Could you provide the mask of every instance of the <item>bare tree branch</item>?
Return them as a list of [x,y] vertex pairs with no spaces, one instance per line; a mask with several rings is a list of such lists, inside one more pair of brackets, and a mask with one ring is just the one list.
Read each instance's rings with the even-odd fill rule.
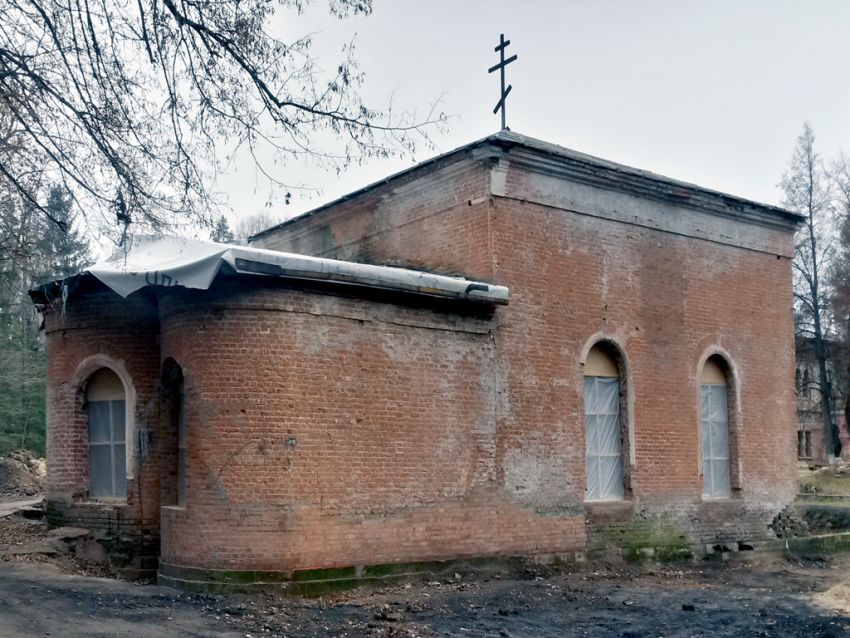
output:
[[829,340],[833,324],[829,300],[830,292],[829,272],[835,256],[835,239],[832,226],[836,205],[833,180],[814,148],[814,136],[811,126],[806,123],[796,145],[789,167],[781,183],[785,195],[784,206],[801,214],[805,220],[796,244],[793,265],[795,276],[794,300],[799,314],[812,329],[799,330],[804,322],[798,321],[798,332],[811,342],[817,365],[816,379],[819,385],[826,451],[828,458],[839,457],[842,447],[833,413],[833,391],[830,373],[835,367],[829,346]]
[[[283,43],[269,35],[267,28],[273,18],[298,14],[310,0],[216,0],[0,0],[0,123],[0,160],[5,168],[2,177],[30,202],[42,202],[46,192],[31,189],[22,175],[40,169],[47,181],[67,183],[82,212],[92,218],[115,225],[115,207],[120,197],[133,221],[156,229],[177,220],[210,223],[218,217],[215,182],[226,161],[220,149],[248,148],[273,190],[286,194],[300,186],[289,183],[280,167],[288,159],[308,159],[335,171],[371,158],[414,154],[419,144],[431,145],[429,134],[444,127],[447,118],[432,105],[423,115],[397,112],[391,104],[383,111],[364,104],[358,95],[363,79],[349,45],[331,74],[325,75],[310,56],[310,36]],[[371,0],[328,0],[329,12],[338,17],[371,13]],[[326,145],[330,134],[336,145]]]

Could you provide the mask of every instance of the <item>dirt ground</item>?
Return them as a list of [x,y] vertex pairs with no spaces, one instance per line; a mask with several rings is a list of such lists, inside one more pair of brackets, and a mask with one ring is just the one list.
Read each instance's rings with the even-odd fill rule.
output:
[[50,539],[43,520],[27,520],[19,516],[0,516],[0,638],[61,636],[71,638],[95,636],[253,638],[265,637],[360,636],[403,638],[443,636],[470,637],[616,636],[621,637],[718,637],[745,636],[827,638],[850,635],[850,554],[806,562],[762,555],[723,564],[706,563],[667,567],[584,569],[563,570],[529,566],[508,577],[453,575],[446,578],[359,589],[311,600],[271,593],[251,596],[205,596],[102,577],[111,574],[110,568],[85,562],[72,553],[40,553]]
[[[248,596],[198,596],[159,587],[79,575],[80,566],[34,554],[0,562],[0,638],[37,636],[88,637],[92,636],[257,638],[263,636],[306,636],[465,637],[612,636],[627,637],[758,636],[831,638],[850,634],[850,555],[806,563],[762,557],[747,564],[704,565],[669,568],[617,569],[564,571],[530,567],[509,578],[461,576],[375,588],[364,588],[312,600],[272,594]],[[33,523],[0,518],[0,545],[32,541]]]
[[37,457],[27,450],[21,450],[4,457],[0,456],[0,498],[35,496],[43,492],[43,484],[46,473],[46,464],[44,460]]
[[583,571],[529,570],[512,578],[492,579],[461,578],[398,586],[375,591],[360,591],[319,601],[280,606],[280,599],[266,598],[259,602],[264,625],[253,625],[253,631],[267,629],[267,634],[287,636],[503,636],[507,637],[556,636],[686,637],[697,636],[816,636],[825,638],[850,635],[850,617],[843,615],[850,604],[842,575],[850,573],[850,557],[831,563],[800,564],[773,559],[757,565],[708,566],[704,568]]
[[352,590],[311,600],[271,593],[251,596],[204,596],[104,577],[112,571],[100,565],[86,563],[71,553],[39,553],[49,539],[44,520],[28,520],[19,516],[0,516],[0,638],[60,636],[74,638],[93,636],[255,638],[269,636],[367,636],[401,638],[444,636],[465,637],[618,636],[623,638],[712,636],[850,637],[850,555],[803,561],[743,553],[750,560],[669,567],[618,568],[561,570],[530,566],[508,577],[490,577],[453,574],[447,578]]

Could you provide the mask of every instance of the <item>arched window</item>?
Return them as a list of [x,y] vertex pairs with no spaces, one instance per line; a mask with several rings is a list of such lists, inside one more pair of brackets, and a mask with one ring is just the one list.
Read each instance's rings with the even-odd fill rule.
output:
[[707,498],[727,498],[731,496],[731,466],[728,385],[728,367],[721,357],[715,355],[708,358],[700,372],[700,402],[702,447],[703,487],[703,496]]
[[590,350],[586,358],[584,374],[584,407],[586,450],[586,500],[592,501],[605,500],[620,500],[624,498],[623,441],[620,404],[621,385],[618,352],[608,343],[599,343]]
[[86,403],[88,426],[90,473],[90,496],[94,498],[111,499],[126,499],[127,487],[126,450],[126,398],[125,389],[118,375],[108,368],[101,368],[92,374],[86,386]]

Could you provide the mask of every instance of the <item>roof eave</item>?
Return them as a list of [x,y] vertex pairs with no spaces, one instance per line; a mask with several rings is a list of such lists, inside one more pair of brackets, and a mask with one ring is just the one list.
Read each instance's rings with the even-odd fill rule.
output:
[[503,130],[462,146],[413,166],[262,231],[250,237],[251,242],[277,230],[299,222],[417,172],[473,154],[476,160],[497,159],[515,149],[521,149],[549,159],[553,164],[590,173],[605,173],[619,177],[619,186],[632,192],[715,212],[752,211],[757,217],[774,218],[798,228],[805,219],[797,213],[775,206],[740,197],[596,157],[512,132],[508,130]]

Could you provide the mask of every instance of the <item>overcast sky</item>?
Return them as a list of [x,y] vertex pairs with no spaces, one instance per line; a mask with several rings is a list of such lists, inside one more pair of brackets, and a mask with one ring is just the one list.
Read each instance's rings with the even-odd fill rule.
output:
[[[335,69],[342,46],[356,36],[358,58],[366,75],[365,99],[382,107],[394,91],[397,106],[422,109],[443,93],[441,108],[451,117],[449,134],[434,136],[440,153],[496,132],[501,124],[492,111],[499,93],[497,73],[489,76],[486,69],[498,60],[493,49],[503,31],[519,59],[506,69],[513,90],[508,100],[508,126],[514,131],[621,163],[767,203],[779,204],[782,196],[777,187],[805,119],[813,125],[820,151],[826,158],[850,147],[850,1],[846,0],[548,0],[375,0],[373,15],[339,21],[329,16],[320,1],[303,15],[282,14],[275,26],[284,37],[314,32],[314,50],[322,67]],[[275,201],[268,210],[280,219],[293,216],[412,165],[410,161],[375,161],[339,176],[291,164],[285,167],[287,180],[321,188],[323,193],[310,199],[297,195],[289,207]],[[269,188],[244,161],[238,171],[220,181],[236,219],[263,209]],[[436,153],[423,151],[415,160],[421,161]]]

